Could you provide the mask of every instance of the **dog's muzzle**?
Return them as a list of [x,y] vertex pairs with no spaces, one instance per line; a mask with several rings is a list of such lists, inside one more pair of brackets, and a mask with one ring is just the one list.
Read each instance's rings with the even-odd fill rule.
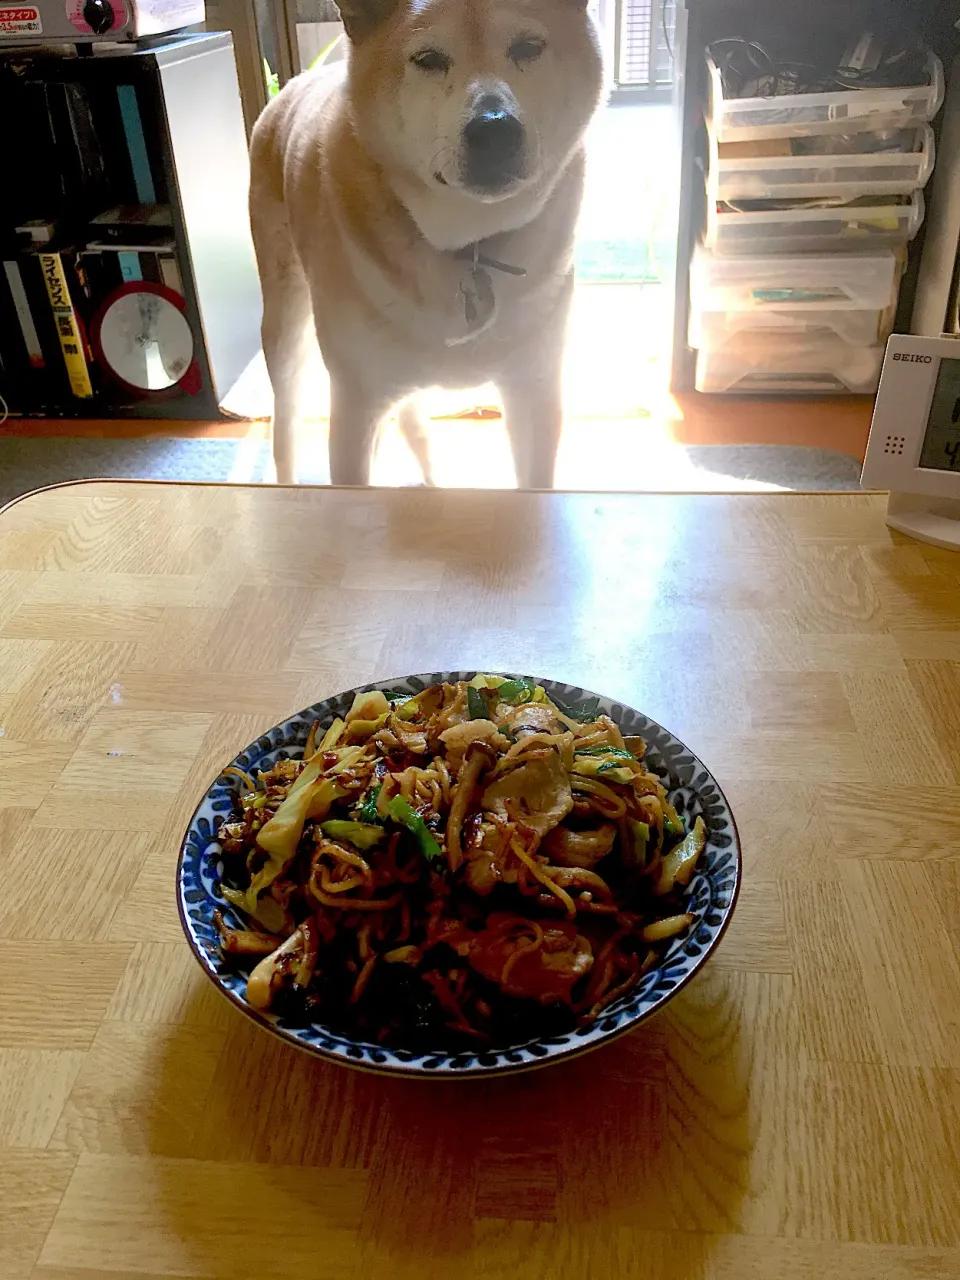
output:
[[498,97],[488,96],[481,99],[463,129],[462,140],[461,178],[465,186],[478,192],[492,194],[505,190],[523,177],[524,149],[524,128],[520,121]]

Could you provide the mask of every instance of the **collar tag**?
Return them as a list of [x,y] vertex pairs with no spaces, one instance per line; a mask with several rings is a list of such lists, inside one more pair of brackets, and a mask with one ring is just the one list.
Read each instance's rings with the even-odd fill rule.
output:
[[479,243],[475,243],[455,252],[454,257],[458,260],[472,262],[475,269],[479,266],[502,272],[517,277],[522,277],[527,274],[525,269],[511,264],[505,263],[482,252],[479,247]]

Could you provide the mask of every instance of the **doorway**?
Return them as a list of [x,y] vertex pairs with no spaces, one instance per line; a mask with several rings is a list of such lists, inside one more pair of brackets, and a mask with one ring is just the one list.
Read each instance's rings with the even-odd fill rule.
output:
[[[652,436],[669,439],[667,406],[670,369],[680,161],[678,113],[674,102],[675,0],[592,0],[592,12],[604,46],[610,89],[587,138],[587,180],[575,251],[576,284],[564,369],[565,423],[561,470],[571,478],[589,474],[591,487],[614,487],[626,457],[648,457]],[[332,0],[214,0],[219,5],[247,3],[255,16],[264,100],[303,68],[345,57],[345,42]],[[512,468],[494,387],[435,393],[430,406],[433,417],[445,423],[430,435],[439,484],[461,484],[463,449],[483,458],[483,476],[471,467],[473,484],[512,484]],[[243,417],[269,417],[271,391],[261,356],[223,406]],[[378,458],[394,482],[416,482],[418,469],[392,424],[383,436]],[[310,387],[305,435],[325,436],[330,392],[320,367]]]
[[611,77],[608,97],[596,116],[587,139],[587,180],[577,235],[575,297],[567,356],[567,409],[575,416],[645,418],[655,413],[666,392],[671,348],[679,175],[679,129],[674,101],[673,50],[674,0],[598,0],[592,8]]

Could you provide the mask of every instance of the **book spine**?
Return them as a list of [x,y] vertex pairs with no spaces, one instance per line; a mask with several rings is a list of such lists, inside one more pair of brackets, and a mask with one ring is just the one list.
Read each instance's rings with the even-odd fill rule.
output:
[[135,252],[118,252],[117,256],[123,281],[127,283],[142,280],[142,276],[140,255]]
[[41,268],[52,310],[71,389],[76,398],[92,398],[93,392],[83,348],[83,341],[76,313],[71,298],[60,254],[38,254]]
[[172,256],[160,256],[159,265],[162,283],[175,292],[182,295],[183,291],[181,276],[176,258]]
[[4,270],[28,355],[31,368],[40,369],[46,367],[43,351],[21,275],[18,263],[14,261],[4,261]]
[[121,84],[116,87],[125,137],[138,201],[142,204],[154,205],[157,200],[147,148],[147,144],[137,98],[136,87],[131,84]]
[[143,252],[138,254],[142,280],[157,284],[162,283],[158,255],[153,252]]

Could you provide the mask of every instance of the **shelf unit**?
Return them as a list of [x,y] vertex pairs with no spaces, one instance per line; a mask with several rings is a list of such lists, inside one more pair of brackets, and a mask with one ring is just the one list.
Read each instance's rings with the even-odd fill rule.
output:
[[[925,216],[922,190],[935,166],[935,138],[928,123],[942,104],[944,86],[941,62],[931,51],[924,85],[737,98],[724,96],[723,75],[707,52],[708,95],[705,120],[708,143],[705,184],[706,216],[701,248],[692,255],[687,342],[696,352],[694,388],[709,393],[791,394],[868,393],[877,389],[884,345],[892,328],[907,245],[916,236]],[[860,315],[856,324],[829,319],[854,310]],[[816,311],[821,323],[810,324],[809,312]]]
[[[7,141],[12,169],[24,178],[0,191],[0,389],[12,415],[91,418],[132,417],[206,419],[218,416],[219,404],[259,348],[260,294],[247,213],[248,162],[246,140],[231,37],[228,33],[204,33],[161,38],[136,45],[96,45],[86,57],[68,49],[29,49],[0,53],[0,115],[31,120],[31,131]],[[162,389],[139,391],[123,385],[95,356],[94,330],[109,298],[138,279],[175,300],[193,340],[191,376]],[[55,314],[44,274],[55,257],[61,286],[73,315],[73,335],[63,308]],[[77,370],[86,365],[88,388]]]

